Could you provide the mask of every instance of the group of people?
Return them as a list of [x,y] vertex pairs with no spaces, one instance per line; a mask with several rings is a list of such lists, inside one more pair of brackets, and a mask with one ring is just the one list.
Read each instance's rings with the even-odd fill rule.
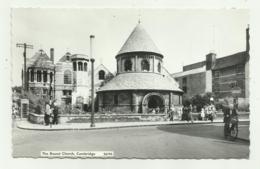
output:
[[58,124],[58,116],[59,112],[58,107],[56,101],[54,101],[50,100],[50,101],[46,103],[44,118],[44,122],[47,127],[47,125]]
[[201,111],[200,116],[201,120],[208,120],[213,121],[214,117],[215,119],[216,113],[216,109],[213,103],[212,103],[208,105],[205,105],[205,106],[201,108]]

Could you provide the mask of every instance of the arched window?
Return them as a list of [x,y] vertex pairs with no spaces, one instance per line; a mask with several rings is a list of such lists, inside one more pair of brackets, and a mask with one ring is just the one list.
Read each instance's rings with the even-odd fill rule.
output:
[[141,65],[141,70],[144,71],[149,71],[150,70],[150,66],[148,60],[144,59],[146,60],[142,60]]
[[85,61],[84,66],[84,71],[87,71],[87,63]]
[[47,71],[43,71],[43,82],[47,82]]
[[83,71],[83,66],[82,62],[78,62],[78,71]]
[[73,62],[73,71],[77,71],[77,63],[75,62]]
[[50,72],[50,83],[54,82],[53,81],[53,72]]
[[99,73],[99,80],[104,80],[105,78],[105,71],[104,70],[100,70]]
[[161,73],[161,63],[159,62],[157,68],[159,73],[160,71]]
[[42,74],[40,70],[38,70],[37,73],[37,82],[41,82],[42,78],[42,76],[41,78]]
[[132,61],[130,59],[127,59],[126,61],[125,59],[124,66],[125,71],[132,71]]
[[72,82],[72,77],[71,79],[72,75],[72,74],[70,70],[66,70],[64,73],[64,84],[71,84]]
[[31,69],[31,75],[30,73],[31,78],[31,82],[34,82],[34,71],[35,70]]
[[68,61],[70,60],[70,56],[68,54],[66,57],[67,62]]

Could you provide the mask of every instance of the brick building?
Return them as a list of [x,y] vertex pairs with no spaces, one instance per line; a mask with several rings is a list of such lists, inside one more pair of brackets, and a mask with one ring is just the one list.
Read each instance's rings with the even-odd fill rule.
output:
[[117,64],[117,75],[97,91],[98,97],[99,111],[109,111],[119,113],[150,113],[156,108],[159,112],[157,113],[164,113],[173,105],[177,105],[182,104],[182,90],[178,89],[178,85],[163,66],[163,56],[140,23],[138,24],[128,38],[121,49],[116,56]]
[[[42,97],[55,98],[58,104],[59,105],[66,104],[89,105],[91,100],[90,101],[91,89],[91,71],[90,60],[89,56],[82,54],[71,54],[68,52],[58,60],[58,62],[54,65],[54,50],[52,47],[50,50],[50,57],[41,49],[31,58],[28,59],[28,68],[27,66],[28,77],[29,91],[30,91]],[[97,66],[94,73],[95,79],[95,91],[101,86],[103,81],[108,77],[114,76],[102,63],[101,65]]]
[[41,49],[37,52],[36,52],[34,56],[29,59],[28,60],[27,69],[28,89],[34,93],[40,96],[45,97],[52,96],[53,98],[54,92],[54,72],[55,66],[53,62],[53,53],[51,48],[51,58],[49,58],[47,54]]
[[200,62],[184,66],[182,72],[172,74],[172,78],[173,77],[178,81],[180,86],[183,90],[186,97],[191,97],[197,94],[203,94],[207,92],[213,92],[217,100],[218,99],[222,99],[226,97],[233,97],[234,95],[238,97],[240,102],[248,102],[249,94],[249,28],[247,28],[246,33],[246,50],[241,52],[219,58],[216,58],[216,53],[209,53],[206,57],[205,61]]

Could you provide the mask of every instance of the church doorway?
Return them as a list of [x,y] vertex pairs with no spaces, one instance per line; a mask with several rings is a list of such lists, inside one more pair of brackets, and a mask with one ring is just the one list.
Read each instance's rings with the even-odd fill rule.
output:
[[150,93],[146,95],[143,100],[142,107],[142,112],[145,113],[162,113],[164,112],[164,108],[165,102],[163,96],[162,96],[158,93]]
[[158,108],[163,107],[163,102],[162,98],[156,95],[153,95],[148,98],[149,99],[148,102],[148,107],[149,109],[153,109],[154,107],[154,109],[160,107]]

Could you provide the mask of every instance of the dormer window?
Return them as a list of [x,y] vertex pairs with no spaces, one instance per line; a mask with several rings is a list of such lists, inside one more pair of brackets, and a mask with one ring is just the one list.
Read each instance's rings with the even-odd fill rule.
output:
[[100,70],[98,74],[99,74],[99,80],[104,80],[105,78],[105,71],[101,70]]

